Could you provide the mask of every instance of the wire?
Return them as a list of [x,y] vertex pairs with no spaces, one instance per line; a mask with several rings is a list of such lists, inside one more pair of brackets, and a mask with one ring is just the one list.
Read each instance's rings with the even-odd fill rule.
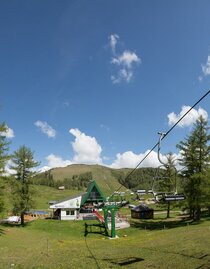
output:
[[[173,130],[186,115],[197,105],[210,93],[210,90],[209,90],[188,110],[187,111],[171,128],[166,132],[162,138],[162,140]],[[127,180],[135,171],[143,162],[151,153],[154,149],[158,146],[159,142],[157,142],[143,158],[136,166],[133,170],[128,173],[124,180]],[[123,186],[122,184],[116,191],[116,192],[120,190]],[[112,194],[109,198],[110,200],[111,196],[112,198],[114,194]]]
[[98,262],[98,261],[94,255],[93,254],[93,253],[87,243],[86,236],[85,237],[85,241],[86,247],[89,252],[91,256],[91,259],[92,257],[95,262],[98,269],[102,269],[101,268]]

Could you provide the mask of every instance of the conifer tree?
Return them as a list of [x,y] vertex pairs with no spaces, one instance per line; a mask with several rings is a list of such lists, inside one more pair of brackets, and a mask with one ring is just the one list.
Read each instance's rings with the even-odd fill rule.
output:
[[210,164],[210,145],[209,147],[210,135],[208,134],[207,121],[203,117],[199,117],[195,123],[193,129],[191,133],[185,140],[180,142],[177,146],[180,151],[182,158],[178,160],[184,168],[182,171],[183,183],[184,191],[186,195],[187,201],[187,205],[190,211],[190,216],[195,220],[200,220],[200,215],[201,209],[206,203],[209,196],[208,194],[210,190],[205,186],[208,186],[208,177],[206,176],[208,172]]
[[20,214],[21,221],[21,225],[24,225],[24,215],[25,211],[29,210],[33,204],[32,193],[29,182],[30,182],[31,177],[32,177],[36,174],[34,173],[33,168],[37,167],[40,163],[34,160],[34,158],[33,154],[34,154],[31,150],[31,149],[25,146],[21,146],[18,150],[14,152],[12,159],[12,164],[10,168],[15,171],[15,180],[13,183],[12,189],[13,207],[13,211]]
[[9,159],[8,151],[9,147],[8,148],[9,143],[6,139],[6,134],[7,128],[6,124],[2,123],[0,123],[0,212],[2,212],[4,208],[3,191],[3,187],[4,189],[3,183],[1,178],[5,171],[5,167],[6,163]]
[[[167,161],[166,169],[166,173],[168,180],[164,181],[166,182],[164,183],[166,188],[169,193],[172,192],[176,192],[176,179],[177,173],[175,165],[175,161],[176,161],[172,153],[170,153],[166,155]],[[170,201],[168,201],[167,206],[167,218],[171,217],[170,216],[170,205],[171,205]]]
[[0,175],[2,175],[5,171],[5,165],[6,163],[9,159],[9,155],[7,153],[9,148],[8,147],[9,143],[6,139],[6,134],[7,128],[6,124],[2,123],[0,123]]

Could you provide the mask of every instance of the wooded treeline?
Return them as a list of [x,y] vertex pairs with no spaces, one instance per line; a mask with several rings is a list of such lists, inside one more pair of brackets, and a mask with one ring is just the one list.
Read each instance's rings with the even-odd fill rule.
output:
[[93,180],[92,174],[91,172],[87,172],[79,174],[76,174],[71,177],[67,177],[63,179],[57,179],[55,180],[52,173],[51,174],[51,170],[50,170],[40,174],[36,175],[35,177],[30,179],[30,183],[36,185],[43,185],[51,187],[58,188],[62,186],[64,186],[65,189],[82,190],[87,188],[88,184]]

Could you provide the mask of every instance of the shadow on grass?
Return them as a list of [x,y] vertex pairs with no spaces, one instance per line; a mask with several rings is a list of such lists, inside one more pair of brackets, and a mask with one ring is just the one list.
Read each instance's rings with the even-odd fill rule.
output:
[[11,223],[5,222],[0,224],[2,227],[17,228],[22,228],[30,226],[32,224],[30,222],[26,222],[23,226],[19,223]]
[[201,214],[201,219],[210,220],[210,213],[207,209],[206,211],[202,211]]
[[182,256],[186,258],[198,260],[205,262],[200,266],[195,269],[202,268],[210,268],[209,266],[210,264],[210,257],[209,253],[208,253],[201,251],[192,255],[189,255],[189,254],[182,251],[180,252],[171,251],[156,249],[158,248],[143,248],[146,250],[153,252],[162,253],[167,255],[168,254],[178,255]]
[[1,227],[0,229],[0,236],[4,234],[5,233],[3,229]]
[[100,269],[101,269],[100,264],[99,266],[98,260],[93,253],[89,246],[87,242],[86,235],[85,237],[85,241],[86,247],[90,255],[90,259],[91,257],[95,262],[97,268]]
[[156,230],[169,229],[191,225],[196,225],[201,223],[208,219],[205,218],[204,220],[203,218],[199,221],[194,221],[188,217],[187,216],[177,220],[176,218],[175,220],[168,218],[170,219],[164,218],[165,219],[151,220],[138,220],[132,219],[130,223],[131,227],[147,230]]
[[115,259],[104,259],[102,260],[107,261],[115,265],[123,266],[130,265],[134,263],[140,262],[145,260],[143,258],[135,257],[126,257],[128,258],[119,259],[121,258]]

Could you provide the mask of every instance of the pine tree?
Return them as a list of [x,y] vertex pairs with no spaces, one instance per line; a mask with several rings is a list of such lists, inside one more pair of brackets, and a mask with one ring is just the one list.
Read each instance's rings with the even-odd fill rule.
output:
[[[165,186],[168,192],[176,192],[176,188],[177,188],[176,184],[177,170],[176,172],[175,162],[176,162],[175,158],[172,153],[170,153],[166,155],[167,160],[166,171],[166,175],[168,180],[165,181]],[[170,216],[170,209],[171,203],[170,200],[167,204],[167,218],[171,217]]]
[[33,156],[33,152],[28,148],[25,146],[21,146],[18,150],[14,152],[12,159],[12,164],[10,168],[15,171],[15,180],[13,183],[12,189],[13,207],[13,211],[20,214],[21,221],[21,225],[24,225],[24,215],[25,211],[29,210],[33,204],[32,196],[32,192],[30,188],[30,183],[29,185],[30,179],[36,174],[33,170],[33,168],[37,167],[39,164],[39,162],[35,161]]
[[[8,147],[9,143],[6,139],[6,134],[7,128],[6,124],[2,123],[0,123],[0,176],[1,178],[5,171],[5,166],[7,161],[9,160],[9,156],[7,153],[9,148]],[[3,185],[2,179],[0,179],[0,212],[2,212],[4,208],[3,191],[4,186]]]
[[4,173],[5,169],[5,165],[6,163],[9,159],[9,155],[7,153],[9,148],[8,147],[9,143],[6,139],[6,134],[5,136],[7,129],[7,128],[6,124],[2,123],[0,123],[0,175],[2,175]]
[[185,140],[180,142],[177,147],[180,151],[182,157],[179,161],[184,168],[182,171],[183,183],[184,191],[186,195],[187,201],[187,205],[190,211],[190,216],[195,220],[199,220],[200,218],[201,207],[205,205],[208,196],[209,188],[206,189],[205,185],[208,185],[208,178],[206,177],[210,164],[210,145],[209,147],[210,135],[208,134],[207,121],[203,117],[199,117],[195,123],[194,128],[189,136]]

